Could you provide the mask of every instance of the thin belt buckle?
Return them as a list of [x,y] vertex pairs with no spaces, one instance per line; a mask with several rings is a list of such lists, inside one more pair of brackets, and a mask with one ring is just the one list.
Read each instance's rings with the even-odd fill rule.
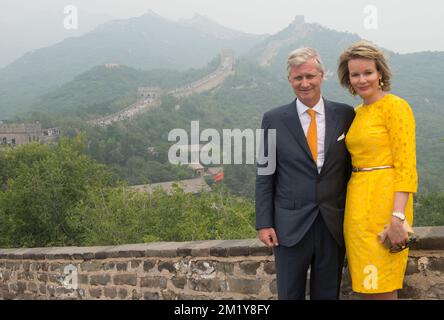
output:
[[387,166],[370,167],[368,168],[359,168],[353,167],[352,170],[354,172],[360,172],[371,171],[385,169],[393,168],[393,166],[389,165]]

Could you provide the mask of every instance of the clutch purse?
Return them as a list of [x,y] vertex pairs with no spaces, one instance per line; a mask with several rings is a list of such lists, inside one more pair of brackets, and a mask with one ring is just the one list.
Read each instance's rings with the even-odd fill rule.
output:
[[405,244],[406,245],[401,246],[397,245],[397,246],[393,245],[388,236],[387,235],[387,230],[389,226],[385,224],[383,231],[381,231],[378,235],[378,239],[382,245],[386,248],[390,250],[391,253],[394,253],[399,252],[409,247],[415,242],[416,242],[416,238],[414,236],[414,231],[413,229],[406,220],[404,220],[403,227],[405,231],[407,231],[409,239],[408,240]]

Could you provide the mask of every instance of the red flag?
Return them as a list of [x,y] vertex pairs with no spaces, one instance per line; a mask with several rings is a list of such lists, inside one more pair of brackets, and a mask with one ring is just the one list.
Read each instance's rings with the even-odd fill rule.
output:
[[224,179],[224,173],[223,171],[218,173],[214,176],[215,181],[218,182]]

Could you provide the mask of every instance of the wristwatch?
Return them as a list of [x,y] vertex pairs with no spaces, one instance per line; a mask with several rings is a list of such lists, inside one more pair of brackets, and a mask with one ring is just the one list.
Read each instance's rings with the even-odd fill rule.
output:
[[405,214],[402,212],[394,212],[393,211],[392,216],[394,216],[398,218],[402,221],[406,220],[405,219]]

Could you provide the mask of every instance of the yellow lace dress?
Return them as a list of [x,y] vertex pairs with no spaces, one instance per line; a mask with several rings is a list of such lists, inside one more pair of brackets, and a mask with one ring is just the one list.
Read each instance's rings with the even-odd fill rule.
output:
[[[417,191],[416,155],[415,136],[415,122],[412,110],[407,102],[399,97],[392,94],[386,94],[383,98],[373,104],[367,105],[362,104],[355,108],[356,115],[346,137],[346,144],[352,158],[353,167],[363,168],[390,165],[394,168],[362,172],[353,172],[347,188],[347,193],[344,224],[344,234],[348,264],[353,290],[357,292],[371,294],[389,292],[402,288],[403,280],[408,258],[408,249],[397,253],[391,253],[378,241],[377,236],[390,221],[393,210],[395,191],[414,193]],[[413,198],[411,193],[405,209],[406,220],[412,225],[413,221]]]

